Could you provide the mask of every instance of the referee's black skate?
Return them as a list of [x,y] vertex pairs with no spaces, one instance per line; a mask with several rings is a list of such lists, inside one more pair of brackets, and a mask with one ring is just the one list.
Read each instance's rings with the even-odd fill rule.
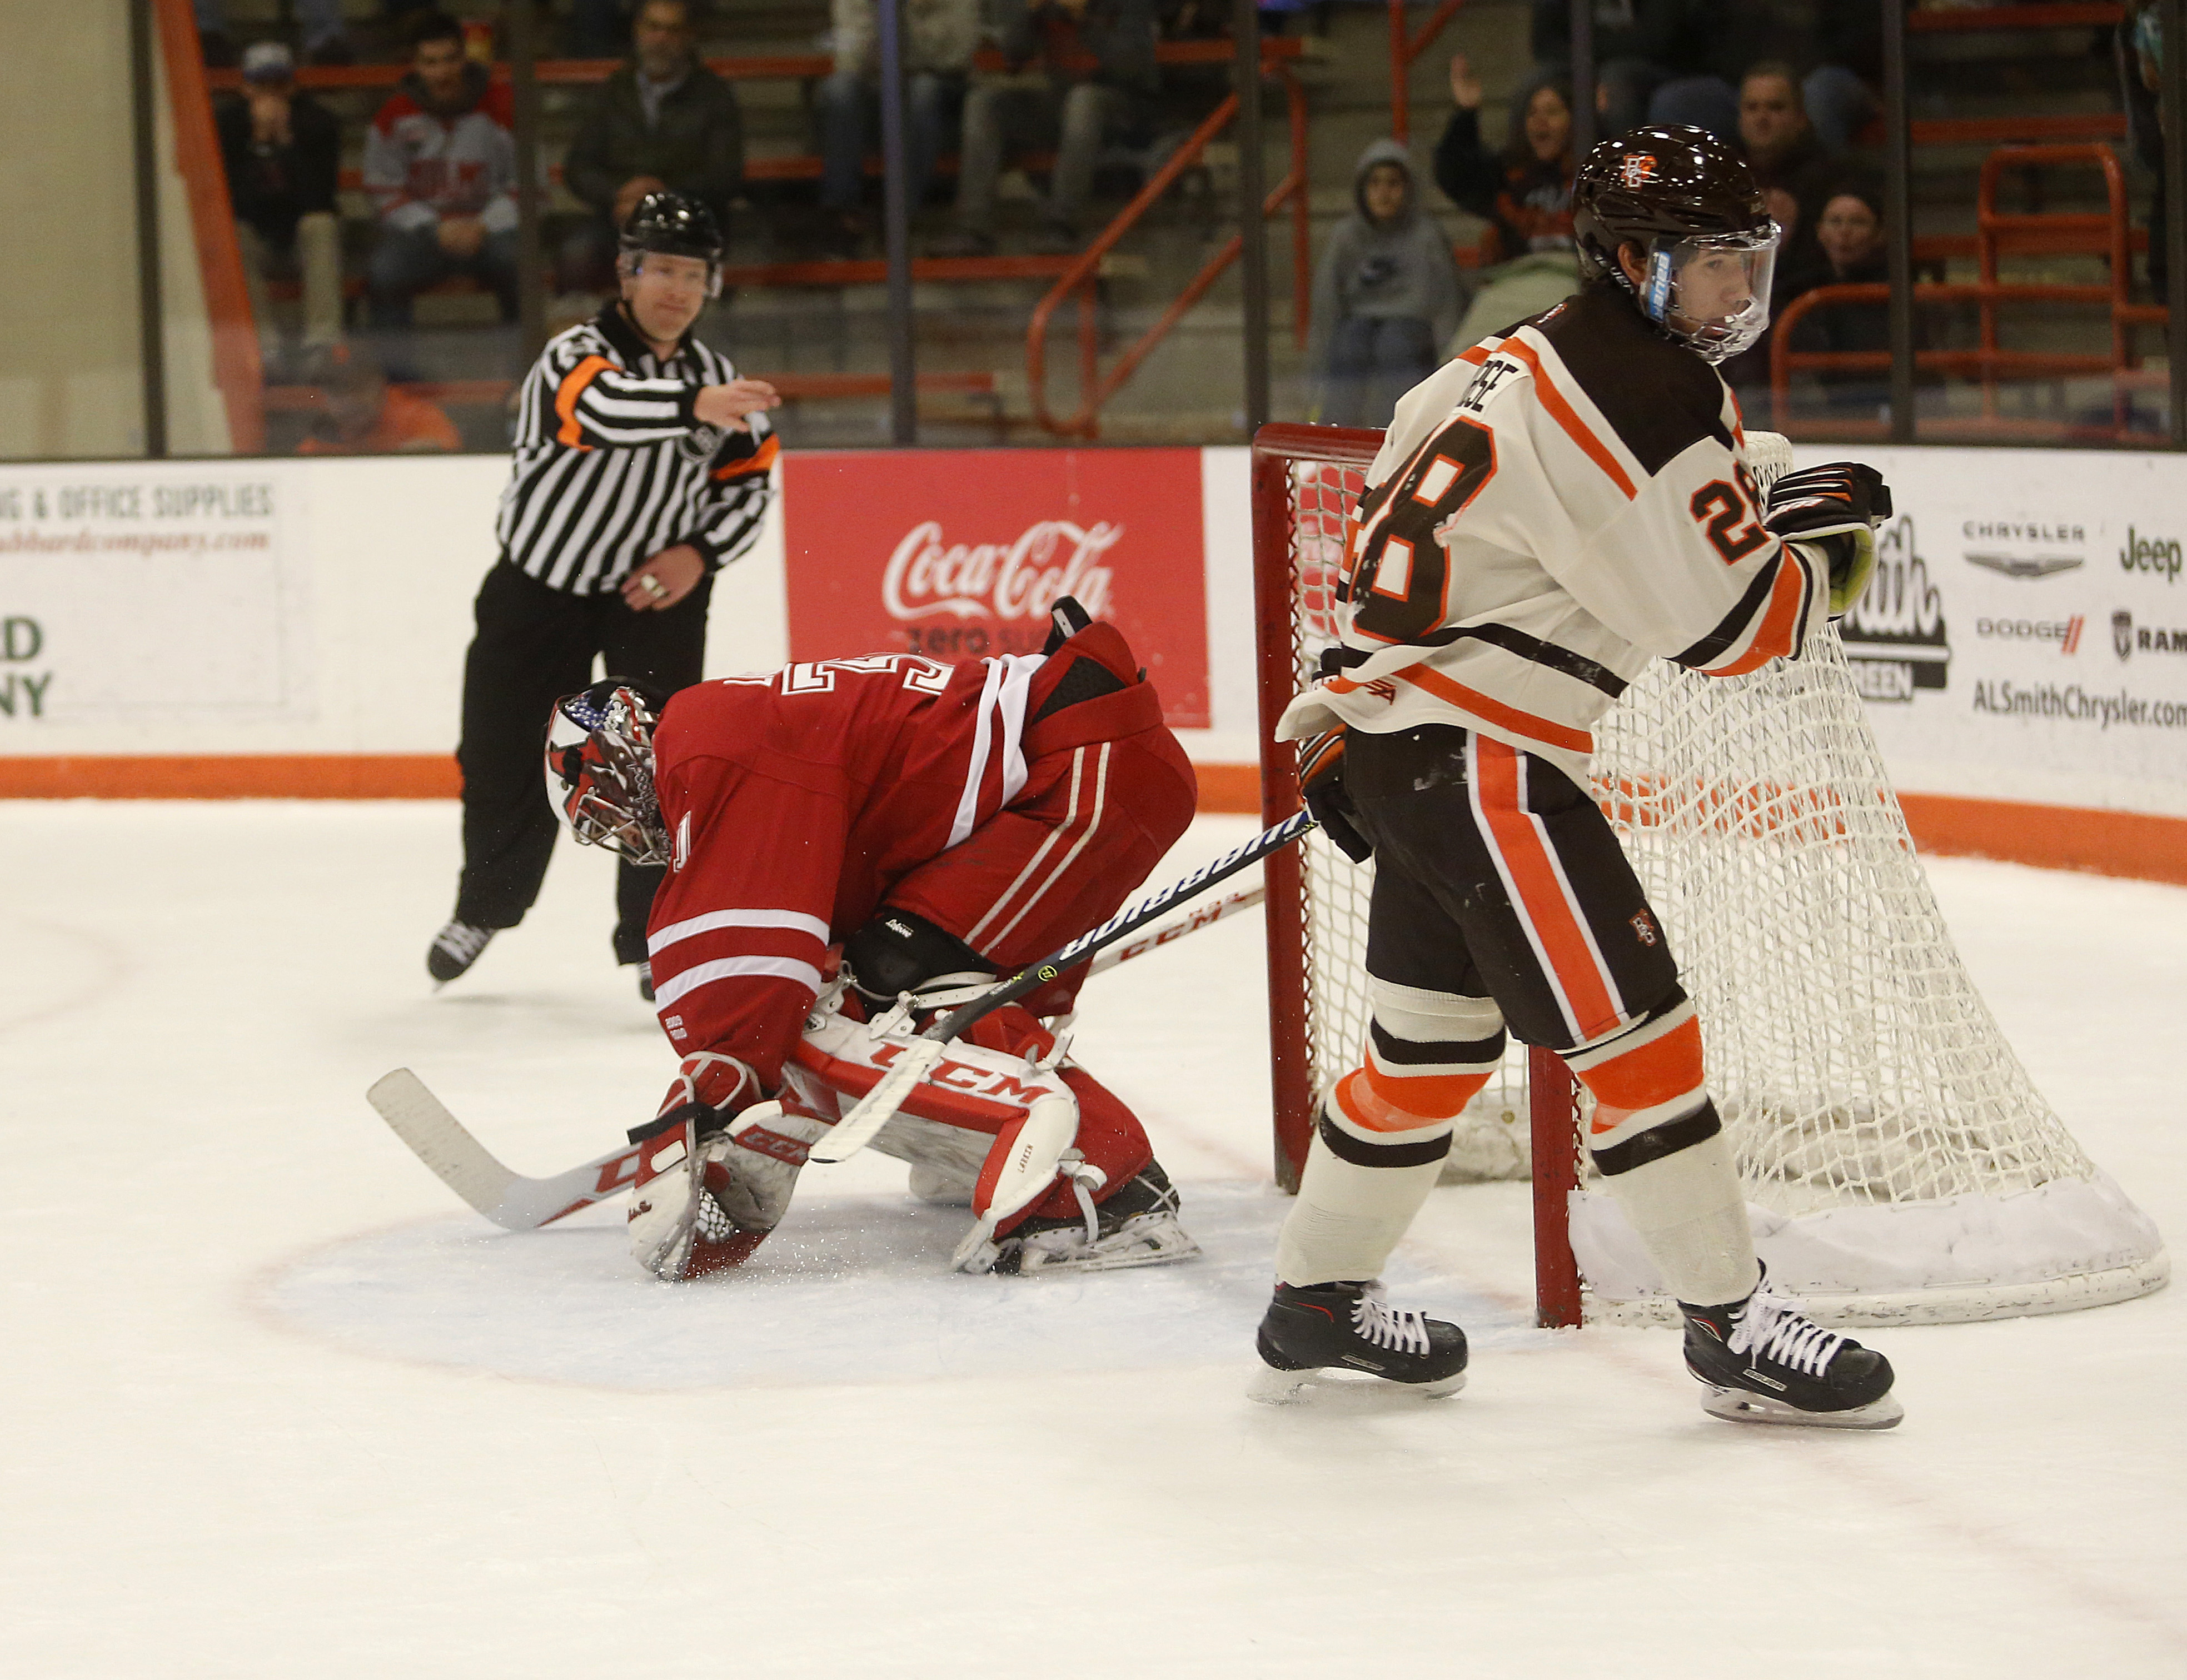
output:
[[436,935],[429,948],[426,962],[429,974],[437,985],[444,985],[464,974],[474,963],[498,930],[476,926],[458,919],[451,919]]
[[1453,1394],[1463,1386],[1468,1355],[1465,1333],[1453,1323],[1389,1306],[1380,1280],[1332,1283],[1302,1288],[1279,1284],[1258,1331],[1257,1350],[1265,1367],[1248,1390],[1251,1398],[1274,1405],[1295,1401],[1330,1368],[1360,1371],[1436,1397]]
[[1795,1299],[1772,1290],[1766,1279],[1746,1301],[1712,1308],[1680,1303],[1684,1319],[1684,1356],[1689,1370],[1707,1390],[1702,1406],[1711,1415],[1729,1420],[1818,1427],[1877,1430],[1895,1426],[1903,1417],[1903,1407],[1892,1392],[1892,1368],[1881,1354],[1813,1323]]

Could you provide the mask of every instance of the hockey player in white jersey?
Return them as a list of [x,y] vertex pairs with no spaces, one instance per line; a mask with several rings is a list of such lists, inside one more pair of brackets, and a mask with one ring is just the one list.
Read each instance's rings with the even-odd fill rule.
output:
[[1470,350],[1402,398],[1350,533],[1337,644],[1278,729],[1302,746],[1302,785],[1331,839],[1376,863],[1366,959],[1373,1016],[1363,1063],[1333,1087],[1278,1248],[1278,1290],[1260,1329],[1261,1398],[1288,1398],[1314,1369],[1345,1366],[1442,1393],[1462,1384],[1467,1351],[1459,1327],[1387,1304],[1376,1278],[1436,1180],[1455,1118],[1500,1064],[1507,1033],[1559,1052],[1595,1099],[1588,1143],[1595,1165],[1684,1310],[1686,1358],[1714,1415],[1746,1420],[1880,1429],[1903,1415],[1883,1357],[1818,1326],[1763,1277],[1731,1153],[1704,1081],[1702,1032],[1655,914],[1588,787],[1592,726],[1651,657],[1724,677],[1799,655],[1808,638],[1864,588],[1889,494],[1873,469],[1847,463],[1785,475],[1763,501],[1747,464],[1739,408],[1713,368],[1763,330],[1778,233],[1742,160],[1702,130],[1644,128],[1596,147],[1577,178],[1571,205],[1585,287],[1577,297]]

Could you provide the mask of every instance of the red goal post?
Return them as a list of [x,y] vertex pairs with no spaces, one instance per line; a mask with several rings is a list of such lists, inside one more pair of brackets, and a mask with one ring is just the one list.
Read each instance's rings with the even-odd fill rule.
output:
[[[1274,739],[1276,721],[1311,677],[1321,648],[1335,638],[1335,595],[1352,514],[1384,436],[1380,430],[1270,423],[1257,431],[1251,452],[1262,824],[1273,827],[1301,808],[1296,749]],[[1304,843],[1271,857],[1264,864],[1275,1172],[1283,1188],[1295,1193],[1315,1124],[1323,1089],[1363,1052],[1358,1044],[1315,1047],[1317,919]],[[1575,1087],[1560,1059],[1537,1049],[1527,1055],[1528,1119],[1532,1132],[1538,1312],[1543,1325],[1576,1325],[1581,1319],[1581,1284],[1567,1231],[1569,1198],[1577,1182]],[[1358,950],[1320,954],[1356,964]]]

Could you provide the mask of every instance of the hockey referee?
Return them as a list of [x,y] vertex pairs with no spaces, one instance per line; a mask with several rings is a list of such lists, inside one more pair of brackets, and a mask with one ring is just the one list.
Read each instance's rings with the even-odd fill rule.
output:
[[[497,930],[517,924],[537,897],[559,826],[543,786],[542,730],[555,699],[589,684],[596,655],[610,672],[672,693],[700,680],[711,576],[754,543],[773,497],[769,473],[779,447],[764,413],[780,400],[766,382],[739,379],[728,360],[692,337],[692,326],[720,284],[722,239],[711,211],[690,197],[661,190],[641,199],[621,233],[620,298],[548,343],[522,386],[511,475],[502,496],[496,531],[501,553],[476,598],[475,637],[465,663],[460,747],[464,857],[453,914],[428,949],[427,969],[441,984],[465,972]],[[620,864],[614,947],[618,964],[639,965],[639,990],[651,998],[645,928],[661,868]]]

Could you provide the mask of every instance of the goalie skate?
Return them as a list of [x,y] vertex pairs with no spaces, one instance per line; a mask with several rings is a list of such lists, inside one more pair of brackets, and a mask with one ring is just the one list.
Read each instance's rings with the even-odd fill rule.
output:
[[1202,1250],[1179,1222],[1179,1198],[1160,1164],[1152,1162],[1105,1202],[1093,1208],[1094,1228],[1089,1232],[1086,1220],[1028,1218],[997,1245],[992,1270],[1004,1274],[1102,1271],[1166,1264],[1197,1256]]
[[1468,1352],[1465,1333],[1455,1324],[1430,1318],[1417,1310],[1391,1308],[1378,1279],[1299,1288],[1279,1284],[1259,1330],[1257,1347],[1264,1366],[1248,1389],[1249,1397],[1264,1403],[1284,1404],[1298,1401],[1314,1384],[1345,1381],[1324,1374],[1330,1369],[1356,1371],[1408,1388],[1427,1397],[1445,1397],[1464,1387]]
[[1902,1420],[1904,1408],[1891,1391],[1894,1374],[1884,1356],[1814,1323],[1794,1299],[1774,1291],[1765,1281],[1746,1302],[1729,1307],[1699,1308],[1684,1305],[1684,1354],[1689,1370],[1705,1386],[1704,1411],[1724,1420],[1813,1427],[1877,1430],[1892,1427]]

